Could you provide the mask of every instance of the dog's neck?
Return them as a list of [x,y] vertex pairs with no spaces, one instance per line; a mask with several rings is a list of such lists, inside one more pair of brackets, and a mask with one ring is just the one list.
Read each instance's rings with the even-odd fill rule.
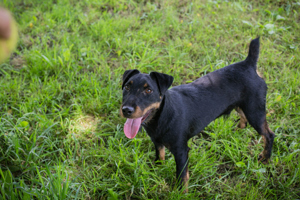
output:
[[162,96],[162,98],[161,103],[159,108],[154,111],[152,117],[147,122],[142,124],[142,125],[145,129],[148,135],[152,138],[160,137],[158,136],[159,132],[158,127],[162,127],[161,123],[165,123],[160,120],[160,116],[161,117],[166,104],[166,101],[170,98],[168,92],[166,94]]

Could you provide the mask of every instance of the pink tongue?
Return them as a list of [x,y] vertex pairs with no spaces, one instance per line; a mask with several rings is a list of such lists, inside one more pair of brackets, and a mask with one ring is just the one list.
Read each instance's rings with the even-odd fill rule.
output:
[[124,126],[124,132],[127,138],[132,139],[135,137],[140,127],[141,123],[142,117],[139,117],[141,118],[131,119],[128,118]]

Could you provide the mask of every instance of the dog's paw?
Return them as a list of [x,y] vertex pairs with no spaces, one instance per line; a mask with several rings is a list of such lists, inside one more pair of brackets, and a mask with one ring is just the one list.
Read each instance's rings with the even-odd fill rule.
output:
[[244,121],[240,120],[237,125],[236,128],[237,129],[242,129],[246,128],[248,123]]
[[258,157],[258,162],[260,162],[264,164],[268,164],[269,162],[269,158],[264,158],[266,157],[262,154],[264,153],[260,153]]
[[232,130],[237,131],[239,131],[246,128],[247,127],[247,123],[244,123],[238,122],[238,124],[233,126],[232,129]]

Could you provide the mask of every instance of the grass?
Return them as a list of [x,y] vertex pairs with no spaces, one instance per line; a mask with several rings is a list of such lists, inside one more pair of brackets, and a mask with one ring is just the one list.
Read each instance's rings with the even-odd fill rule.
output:
[[[299,49],[300,15],[300,3],[296,1],[267,0],[239,1],[202,1],[170,0],[165,1],[123,0],[85,0],[13,1],[3,0],[1,4],[12,11],[19,25],[20,38],[16,52],[0,67],[0,199],[188,199],[300,199],[300,193],[300,96],[300,53]],[[267,166],[257,162],[257,156],[262,150],[262,140],[252,127],[234,131],[238,117],[235,112],[227,119],[220,118],[210,124],[205,130],[209,134],[190,139],[189,169],[190,173],[189,193],[184,194],[175,187],[175,160],[167,150],[166,161],[159,166],[153,165],[154,147],[150,139],[144,131],[131,141],[123,133],[124,120],[118,114],[121,101],[121,78],[125,69],[138,69],[143,72],[159,71],[175,76],[174,85],[187,83],[207,73],[246,58],[250,40],[261,35],[261,48],[258,70],[268,84],[267,107],[267,119],[271,128],[276,134],[271,162]]]

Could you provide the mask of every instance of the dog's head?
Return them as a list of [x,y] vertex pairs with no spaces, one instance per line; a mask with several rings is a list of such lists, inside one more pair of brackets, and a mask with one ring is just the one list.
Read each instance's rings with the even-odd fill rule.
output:
[[140,127],[141,123],[146,122],[152,117],[154,113],[159,107],[163,96],[168,89],[171,85],[173,81],[173,77],[166,74],[156,72],[152,72],[149,74],[142,74],[137,69],[125,71],[123,75],[123,82],[122,86],[123,94],[123,101],[121,106],[120,111],[121,116],[124,116],[127,120],[124,127],[124,131],[126,136],[131,139],[135,137]]

